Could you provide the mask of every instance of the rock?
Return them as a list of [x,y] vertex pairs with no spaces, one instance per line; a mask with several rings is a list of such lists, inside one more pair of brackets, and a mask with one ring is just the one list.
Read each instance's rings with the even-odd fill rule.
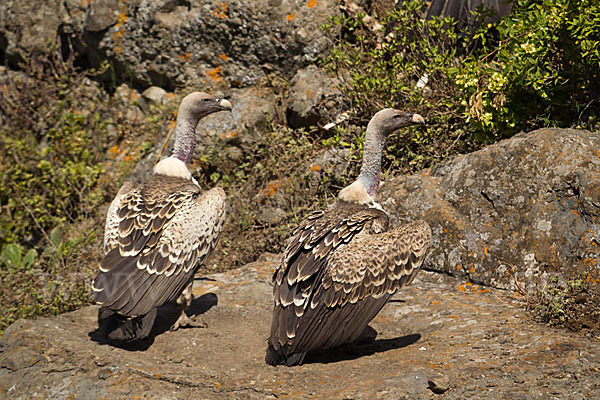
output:
[[268,117],[273,114],[274,92],[269,88],[251,87],[240,89],[231,89],[227,98],[231,101],[233,109],[230,113],[224,112],[212,114],[201,120],[197,127],[197,132],[200,139],[217,135],[227,142],[233,142],[251,145],[257,137],[259,131],[266,126]]
[[0,8],[0,37],[4,37],[0,42],[0,54],[4,53],[6,58],[10,65],[17,66],[31,50],[46,50],[48,46],[48,40],[56,39],[63,23],[78,14],[82,22],[85,15],[83,10],[78,7],[75,0],[58,1],[50,0],[42,0],[34,2],[12,1],[5,1]]
[[449,389],[449,379],[446,375],[442,375],[440,376],[436,376],[428,380],[428,386],[431,391],[436,394],[441,394],[445,392]]
[[105,74],[107,80],[116,78],[118,83],[130,82],[142,87],[160,86],[171,91],[177,86],[193,82],[202,84],[201,88],[209,92],[221,88],[252,86],[273,72],[290,79],[297,69],[314,62],[332,43],[320,28],[329,16],[339,13],[339,3],[335,0],[302,1],[272,0],[245,1],[241,0],[213,0],[198,2],[165,0],[161,1],[115,0],[82,1],[76,0],[41,0],[37,2],[7,1],[0,10],[0,38],[6,38],[0,50],[14,64],[31,50],[47,50],[47,40],[60,36],[72,43],[76,51],[94,67],[99,67],[105,61],[111,62],[114,74]]
[[[569,398],[583,399],[599,391],[600,343],[575,333],[556,330],[523,318],[522,308],[509,294],[499,289],[484,293],[466,293],[457,289],[459,280],[439,274],[421,272],[411,286],[402,289],[367,328],[376,338],[342,348],[309,355],[304,366],[289,368],[268,366],[263,362],[272,309],[272,288],[269,280],[280,256],[266,255],[261,262],[196,281],[190,316],[207,324],[207,328],[189,328],[171,332],[167,327],[177,315],[177,306],[172,304],[160,309],[157,325],[147,342],[133,348],[118,348],[99,342],[96,332],[98,307],[91,306],[56,317],[17,321],[8,328],[0,340],[0,398],[33,398],[130,399],[136,397],[154,399],[232,399],[299,398],[406,399],[417,400],[430,398],[459,399],[476,398],[547,399],[569,392]],[[443,395],[435,395],[428,389],[430,377],[440,375],[440,371],[452,371],[452,384]]]
[[293,128],[307,128],[311,126],[322,125],[336,120],[337,117],[344,109],[343,95],[339,89],[336,81],[322,72],[315,65],[311,65],[298,71],[291,82],[291,86],[286,103],[286,115],[289,126]]
[[326,174],[337,180],[341,179],[343,174],[348,170],[350,161],[350,150],[346,148],[341,147],[337,148],[333,148],[327,149],[319,154],[312,160],[308,163],[307,168],[312,174],[320,177],[321,175]]
[[131,88],[126,84],[122,84],[116,88],[114,96],[122,103],[132,105],[138,105],[142,99],[142,97],[137,90]]
[[289,189],[289,181],[286,179],[278,179],[267,182],[261,190],[256,197],[256,201],[261,204],[267,204],[272,206],[276,206],[280,205],[287,204],[287,200],[286,189]]
[[280,222],[285,218],[286,212],[282,209],[278,207],[264,207],[259,209],[257,215],[258,220],[263,223],[268,224],[276,224]]
[[89,7],[86,14],[84,25],[85,29],[92,32],[97,32],[105,30],[117,23],[119,14],[119,4],[118,0],[97,0],[89,3]]
[[159,87],[155,86],[151,86],[145,90],[142,94],[143,98],[147,100],[149,103],[154,104],[161,105],[166,103],[168,99],[168,92],[163,89]]
[[569,129],[542,129],[529,133],[523,133],[470,154],[457,156],[430,170],[426,170],[412,176],[403,176],[392,179],[383,186],[378,197],[384,208],[390,212],[393,224],[422,217],[430,223],[434,234],[431,252],[425,263],[426,268],[452,274],[476,283],[514,289],[513,275],[525,286],[543,283],[549,276],[557,274],[565,278],[576,272],[583,276],[587,273],[598,274],[600,263],[600,145],[600,135],[585,131]]

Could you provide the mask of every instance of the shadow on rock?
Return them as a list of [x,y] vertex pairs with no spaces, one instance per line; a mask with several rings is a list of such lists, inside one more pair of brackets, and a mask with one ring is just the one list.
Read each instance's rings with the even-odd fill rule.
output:
[[[142,351],[146,350],[153,344],[155,337],[169,330],[179,316],[180,308],[174,301],[151,311],[148,315],[128,320],[116,314],[111,310],[104,308],[99,308],[99,320],[103,320],[99,327],[87,334],[91,340],[102,344],[107,344],[127,350],[132,351]],[[186,312],[189,317],[193,318],[205,313],[211,308],[218,304],[218,298],[216,294],[212,293],[208,293],[196,298],[194,298],[191,305],[187,308]],[[143,339],[134,339],[142,332],[147,329],[149,334],[142,334]],[[125,339],[113,339],[116,337],[125,337]],[[149,328],[146,324],[152,324]]]
[[421,334],[412,334],[389,339],[376,339],[377,333],[373,328],[367,326],[358,339],[353,343],[330,349],[313,352],[309,352],[306,357],[303,364],[321,363],[325,364],[357,359],[364,356],[369,356],[378,353],[405,347],[414,344],[421,338]]

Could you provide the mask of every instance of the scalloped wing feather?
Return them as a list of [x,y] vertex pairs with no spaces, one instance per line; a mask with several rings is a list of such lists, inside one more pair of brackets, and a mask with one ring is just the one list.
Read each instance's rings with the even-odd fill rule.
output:
[[109,308],[114,305],[122,315],[134,316],[146,313],[152,309],[176,298],[193,277],[194,272],[216,245],[225,219],[225,195],[222,189],[214,188],[202,194],[199,187],[186,179],[154,175],[147,184],[137,187],[123,198],[117,214],[119,235],[116,247],[107,253],[101,264],[101,270],[94,280],[95,301]]
[[425,221],[414,221],[391,231],[374,235],[366,234],[356,238],[350,243],[337,249],[331,258],[327,275],[323,284],[325,291],[333,291],[337,295],[330,295],[325,297],[326,306],[331,307],[360,301],[370,296],[377,298],[387,294],[392,294],[406,284],[410,284],[419,271],[431,241],[431,229]]
[[333,251],[344,244],[349,242],[364,229],[375,221],[379,221],[379,225],[387,227],[388,217],[383,211],[366,206],[341,202],[327,212],[318,212],[311,214],[305,222],[294,231],[292,239],[285,251],[280,265],[273,275],[274,288],[273,293],[275,306],[272,324],[270,341],[273,346],[278,349],[282,346],[292,346],[298,326],[298,322],[309,307],[313,309],[319,304],[312,301],[327,270],[327,264]]
[[106,255],[111,250],[118,245],[119,229],[120,218],[118,216],[118,212],[125,197],[135,189],[137,185],[129,180],[122,186],[113,200],[108,210],[105,224],[103,254]]
[[[274,295],[275,305],[269,345],[276,352],[282,352],[286,358],[300,352],[335,346],[355,340],[396,291],[403,286],[410,283],[418,273],[431,241],[431,229],[425,221],[417,221],[388,232],[373,234],[387,230],[387,218],[374,218],[366,221],[360,217],[361,211],[346,214],[337,210],[343,224],[330,222],[330,232],[337,231],[342,239],[337,246],[325,246],[325,236],[321,235],[322,239],[307,250],[321,246],[329,247],[325,262],[313,263],[313,274],[310,279],[302,281],[298,272],[293,285],[287,285],[285,270],[293,271],[294,264],[303,262],[304,253],[297,255],[285,253],[284,260],[292,260],[292,265],[281,264],[274,277]],[[287,249],[298,249],[296,236]],[[310,220],[297,233],[309,230]],[[302,282],[311,282],[300,287]],[[306,262],[313,260],[307,257]]]

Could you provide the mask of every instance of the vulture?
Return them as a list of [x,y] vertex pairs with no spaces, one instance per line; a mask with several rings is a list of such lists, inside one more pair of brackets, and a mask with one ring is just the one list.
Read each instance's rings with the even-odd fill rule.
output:
[[172,326],[172,331],[192,323],[184,311],[191,304],[194,273],[214,248],[219,238],[225,218],[225,193],[220,187],[203,192],[186,165],[190,162],[196,143],[196,127],[200,119],[212,113],[233,108],[230,102],[201,92],[196,92],[188,95],[183,99],[178,110],[173,154],[157,163],[150,178],[146,182],[139,184],[127,182],[119,191],[108,209],[105,227],[104,256],[100,265],[100,270],[93,280],[94,301],[101,306],[98,316],[99,330],[110,340],[130,342],[145,338],[150,334],[158,307],[176,299],[182,313]]
[[389,216],[375,200],[379,184],[382,152],[387,135],[400,128],[425,122],[420,115],[393,109],[383,109],[375,114],[367,126],[362,166],[358,179],[340,191],[336,202],[328,211],[318,211],[309,215],[306,221],[296,228],[272,277],[274,306],[271,327],[265,359],[267,364],[292,366],[302,364],[308,351],[335,347],[354,341],[399,288],[412,282],[421,267],[431,240],[431,229],[425,221],[416,221],[389,231]]

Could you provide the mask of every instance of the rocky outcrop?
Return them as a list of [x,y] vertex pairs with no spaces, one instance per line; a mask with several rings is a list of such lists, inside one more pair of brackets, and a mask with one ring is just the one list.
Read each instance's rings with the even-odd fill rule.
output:
[[427,219],[433,230],[434,238],[430,256],[426,262],[426,268],[447,273],[497,287],[511,287],[513,282],[512,273],[524,284],[534,284],[542,282],[554,273],[564,278],[575,273],[597,280],[600,272],[600,134],[570,129],[541,129],[530,133],[523,133],[470,154],[460,155],[431,169],[412,176],[397,177],[386,182],[379,195],[382,204],[391,214],[394,223],[421,218]]
[[298,71],[290,83],[290,88],[289,93],[286,99],[286,116],[288,125],[293,128],[307,128],[318,125],[322,126],[331,122],[335,122],[337,118],[346,108],[343,96],[339,88],[339,83],[334,80],[321,71],[315,65],[311,65]]
[[486,398],[537,399],[559,398],[567,392],[572,399],[584,399],[599,391],[600,344],[577,334],[554,330],[524,319],[519,305],[503,291],[477,287],[464,291],[465,285],[453,278],[421,271],[412,286],[402,289],[378,315],[356,344],[342,349],[309,355],[306,365],[298,367],[269,367],[263,361],[271,315],[271,276],[277,257],[263,257],[263,261],[256,262],[237,270],[211,276],[195,283],[195,299],[190,311],[196,319],[206,323],[207,327],[168,331],[168,326],[177,316],[176,305],[163,307],[151,337],[138,348],[117,348],[101,342],[95,332],[97,307],[88,307],[58,317],[19,321],[10,326],[0,340],[0,397],[10,399],[40,398],[49,399],[133,399],[267,399],[271,398],[434,399]]
[[193,85],[214,90],[253,85],[272,72],[291,78],[297,69],[314,62],[331,43],[320,28],[328,16],[337,12],[339,5],[335,0],[271,0],[249,1],[238,0],[193,2],[176,0],[149,1],[129,0],[65,1],[43,0],[37,2],[8,1],[0,9],[0,53],[14,65],[33,49],[45,50],[53,38],[71,42],[82,60],[95,68],[108,59],[115,69],[117,81],[132,81],[143,88],[154,85],[171,90],[177,85]]

